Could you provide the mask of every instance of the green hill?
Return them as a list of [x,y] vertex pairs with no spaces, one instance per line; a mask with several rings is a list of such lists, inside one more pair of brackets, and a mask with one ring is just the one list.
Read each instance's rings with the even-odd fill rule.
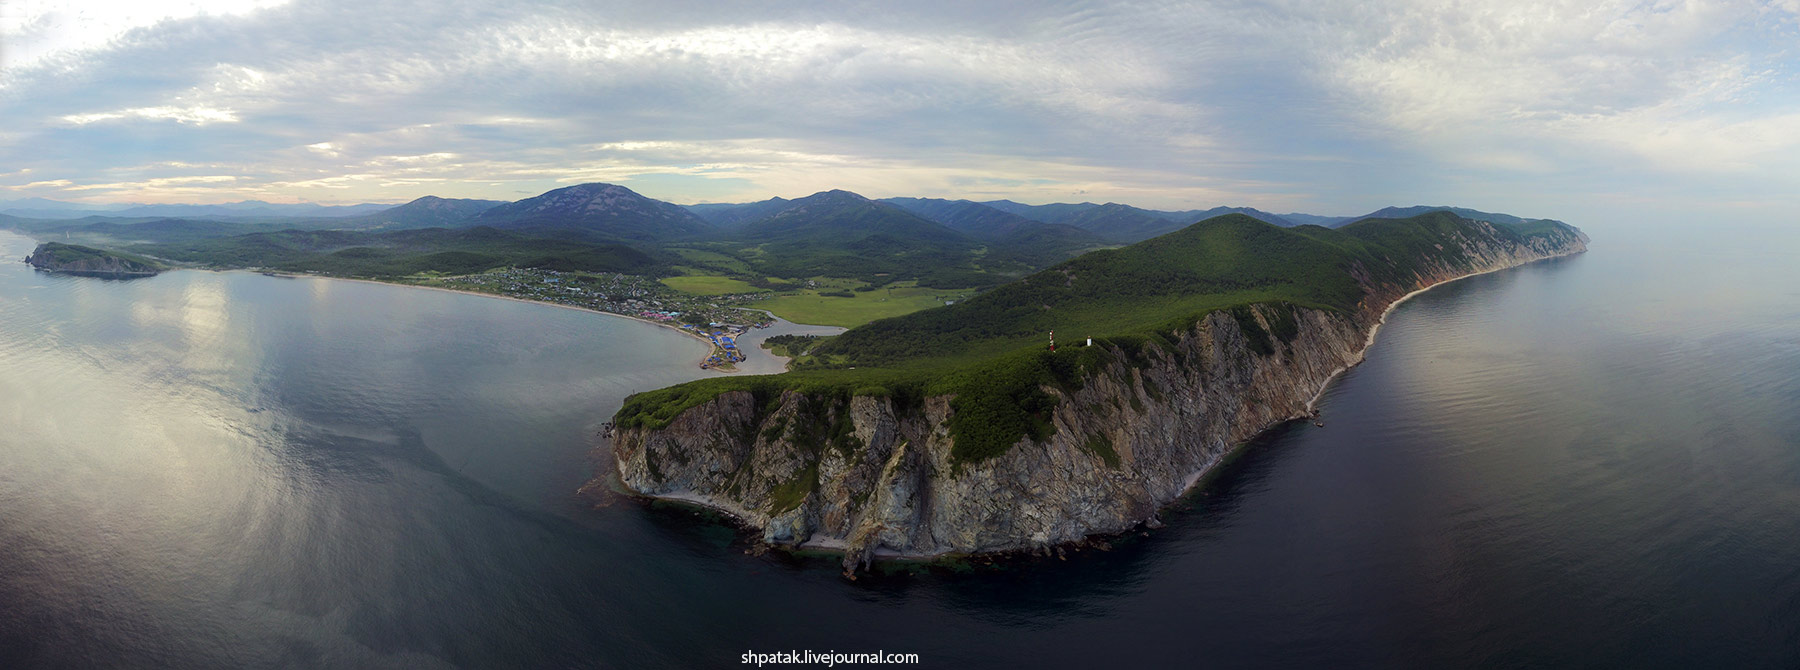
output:
[[472,199],[442,198],[435,196],[424,196],[407,203],[369,215],[346,218],[333,227],[350,229],[391,230],[442,227],[456,227],[469,225],[472,219],[483,212],[506,203],[499,201]]
[[880,200],[903,208],[913,213],[975,238],[985,240],[995,240],[1044,224],[1032,219],[986,205],[966,200],[952,200],[932,198],[898,197]]
[[833,276],[858,278],[879,284],[905,279],[917,279],[925,285],[955,287],[997,283],[1005,278],[989,276],[976,264],[982,243],[890,204],[869,200],[851,192],[833,190],[794,200],[782,211],[739,228],[730,237],[745,246],[737,254],[764,275],[787,277]]
[[238,268],[250,267],[357,277],[392,278],[425,272],[468,274],[499,267],[533,267],[556,270],[656,274],[667,273],[667,264],[656,256],[624,245],[532,237],[486,227],[455,230],[436,228],[384,232],[288,230],[173,243],[137,245],[131,249],[175,261],[211,267]]
[[1128,243],[1144,240],[1180,229],[1194,221],[1176,221],[1151,211],[1116,203],[1107,203],[1084,210],[1060,222],[1087,230],[1109,240]]
[[[905,397],[954,395],[957,449],[966,459],[988,456],[1045,427],[1035,423],[1049,397],[1038,389],[1044,384],[1079,384],[1080,370],[1109,349],[1102,347],[1072,347],[1051,354],[1043,347],[1048,331],[1057,331],[1068,343],[1091,337],[1129,352],[1190,327],[1209,313],[1225,310],[1244,325],[1258,351],[1294,336],[1296,305],[1353,315],[1374,291],[1392,292],[1412,286],[1423,268],[1468,269],[1477,261],[1463,254],[1468,242],[1514,246],[1535,236],[1559,243],[1580,235],[1572,227],[1556,224],[1522,230],[1478,223],[1442,211],[1404,219],[1368,219],[1335,230],[1311,225],[1284,229],[1242,214],[1223,215],[1129,247],[1090,253],[956,304],[873,322],[820,344],[787,375],[704,380],[633,396],[617,416],[621,426],[660,426],[688,408],[730,389],[750,390],[764,396],[787,388],[833,395],[895,394]],[[1271,330],[1258,326],[1247,308],[1258,304]]]
[[1043,205],[1030,205],[1009,200],[982,201],[980,204],[1030,219],[1047,223],[1067,223],[1070,219],[1083,212],[1099,206],[1098,204],[1089,202],[1077,203],[1055,203]]
[[24,261],[34,267],[49,271],[88,275],[113,277],[153,275],[164,269],[163,265],[153,260],[132,254],[103,250],[85,246],[51,242],[39,245]]
[[1031,222],[990,241],[989,256],[997,261],[1011,262],[1027,268],[1043,268],[1093,250],[1108,246],[1107,241],[1095,234],[1072,225]]
[[1447,211],[1465,218],[1507,225],[1518,229],[1539,222],[1548,222],[1560,225],[1565,225],[1550,219],[1530,219],[1509,214],[1490,212],[1461,207],[1416,205],[1407,207],[1390,206],[1380,209],[1365,216],[1348,219],[1352,221],[1367,218],[1404,218],[1435,211]]
[[684,206],[684,208],[710,223],[721,229],[730,229],[768,217],[790,207],[793,201],[778,197],[767,200],[747,203],[704,203]]
[[1003,263],[1011,263],[1023,268],[1039,269],[1070,258],[1084,252],[1106,246],[1108,241],[1091,232],[1071,225],[1046,223],[971,201],[928,198],[888,198],[883,200],[988,244],[988,258]]
[[1282,227],[1292,227],[1301,223],[1288,219],[1283,216],[1253,208],[1245,207],[1221,206],[1203,210],[1167,211],[1145,210],[1167,219],[1185,224],[1233,213],[1243,214]]

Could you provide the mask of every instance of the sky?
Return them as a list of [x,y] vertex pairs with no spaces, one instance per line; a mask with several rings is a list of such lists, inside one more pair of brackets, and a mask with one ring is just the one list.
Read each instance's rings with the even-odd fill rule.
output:
[[1103,2],[521,2],[317,0],[131,0],[127,2],[0,0],[0,201],[37,197],[84,203],[403,202],[425,195],[515,200],[579,182],[613,182],[673,203],[738,202],[842,188],[872,197],[911,196],[1051,202],[1113,201],[1172,210],[1230,205],[1348,216],[1388,205],[1449,204],[1566,220],[1622,212],[1721,212],[1783,216],[1800,204],[1800,0],[1641,2],[1574,0]]

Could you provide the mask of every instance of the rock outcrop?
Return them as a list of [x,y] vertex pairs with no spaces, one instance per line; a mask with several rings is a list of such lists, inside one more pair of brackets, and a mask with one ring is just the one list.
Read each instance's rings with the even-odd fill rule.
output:
[[1118,347],[1075,388],[1043,388],[1059,398],[1051,418],[1056,431],[1044,441],[1022,440],[1002,455],[974,463],[952,459],[951,396],[908,399],[869,396],[827,397],[792,391],[760,400],[748,391],[727,392],[681,413],[664,428],[620,428],[611,447],[623,485],[644,495],[697,502],[735,514],[771,544],[842,549],[847,572],[885,555],[915,557],[1038,549],[1135,528],[1173,501],[1243,442],[1278,423],[1310,414],[1310,402],[1333,376],[1359,362],[1387,308],[1410,292],[1464,276],[1584,251],[1587,237],[1574,233],[1557,240],[1533,238],[1524,243],[1503,243],[1496,236],[1464,238],[1466,265],[1424,261],[1413,282],[1401,285],[1364,282],[1365,298],[1355,311],[1343,312],[1270,304],[1251,305],[1249,315],[1265,334],[1276,320],[1295,319],[1292,338],[1272,339],[1253,332],[1243,313],[1213,312],[1180,331],[1131,351]]
[[41,270],[86,276],[109,278],[151,277],[161,271],[161,267],[142,259],[132,258],[93,248],[52,242],[39,245],[24,261]]

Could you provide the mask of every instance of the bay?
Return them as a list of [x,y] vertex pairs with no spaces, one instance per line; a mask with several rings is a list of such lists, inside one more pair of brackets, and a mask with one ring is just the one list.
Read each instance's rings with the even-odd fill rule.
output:
[[[1401,666],[1790,667],[1800,663],[1800,256],[1795,236],[1772,224],[1749,229],[1596,227],[1589,254],[1466,279],[1424,293],[1396,308],[1365,363],[1335,381],[1321,400],[1326,428],[1297,422],[1272,431],[1166,516],[1169,527],[1062,559],[1016,559],[958,569],[897,567],[850,583],[826,560],[750,554],[733,528],[688,508],[579,497],[595,432],[626,394],[698,377],[698,341],[627,319],[496,299],[354,282],[184,271],[131,282],[55,276],[0,262],[0,667],[701,667],[736,664],[744,651],[918,652],[929,666],[1036,666],[1385,667]],[[0,258],[21,258],[32,242],[0,232]]]

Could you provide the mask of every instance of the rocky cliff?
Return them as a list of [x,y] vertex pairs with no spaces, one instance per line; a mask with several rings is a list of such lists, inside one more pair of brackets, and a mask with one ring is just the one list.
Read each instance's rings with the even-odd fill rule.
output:
[[882,556],[925,556],[1036,549],[1132,529],[1173,501],[1244,441],[1263,430],[1310,412],[1310,402],[1333,376],[1359,361],[1388,307],[1409,293],[1449,280],[1585,250],[1586,236],[1574,234],[1506,243],[1499,235],[1469,235],[1458,238],[1462,253],[1456,262],[1421,259],[1411,281],[1377,283],[1363,268],[1349,268],[1363,283],[1365,298],[1352,310],[1322,310],[1275,303],[1212,312],[1183,329],[1135,347],[1111,344],[1104,363],[1089,370],[1079,384],[1043,388],[1058,399],[1049,417],[1056,430],[1041,442],[1026,438],[1001,455],[972,463],[952,458],[951,396],[904,398],[788,391],[763,399],[748,391],[728,391],[682,412],[661,428],[620,428],[611,447],[623,485],[644,495],[695,502],[730,512],[758,529],[771,544],[842,549],[847,572]]

